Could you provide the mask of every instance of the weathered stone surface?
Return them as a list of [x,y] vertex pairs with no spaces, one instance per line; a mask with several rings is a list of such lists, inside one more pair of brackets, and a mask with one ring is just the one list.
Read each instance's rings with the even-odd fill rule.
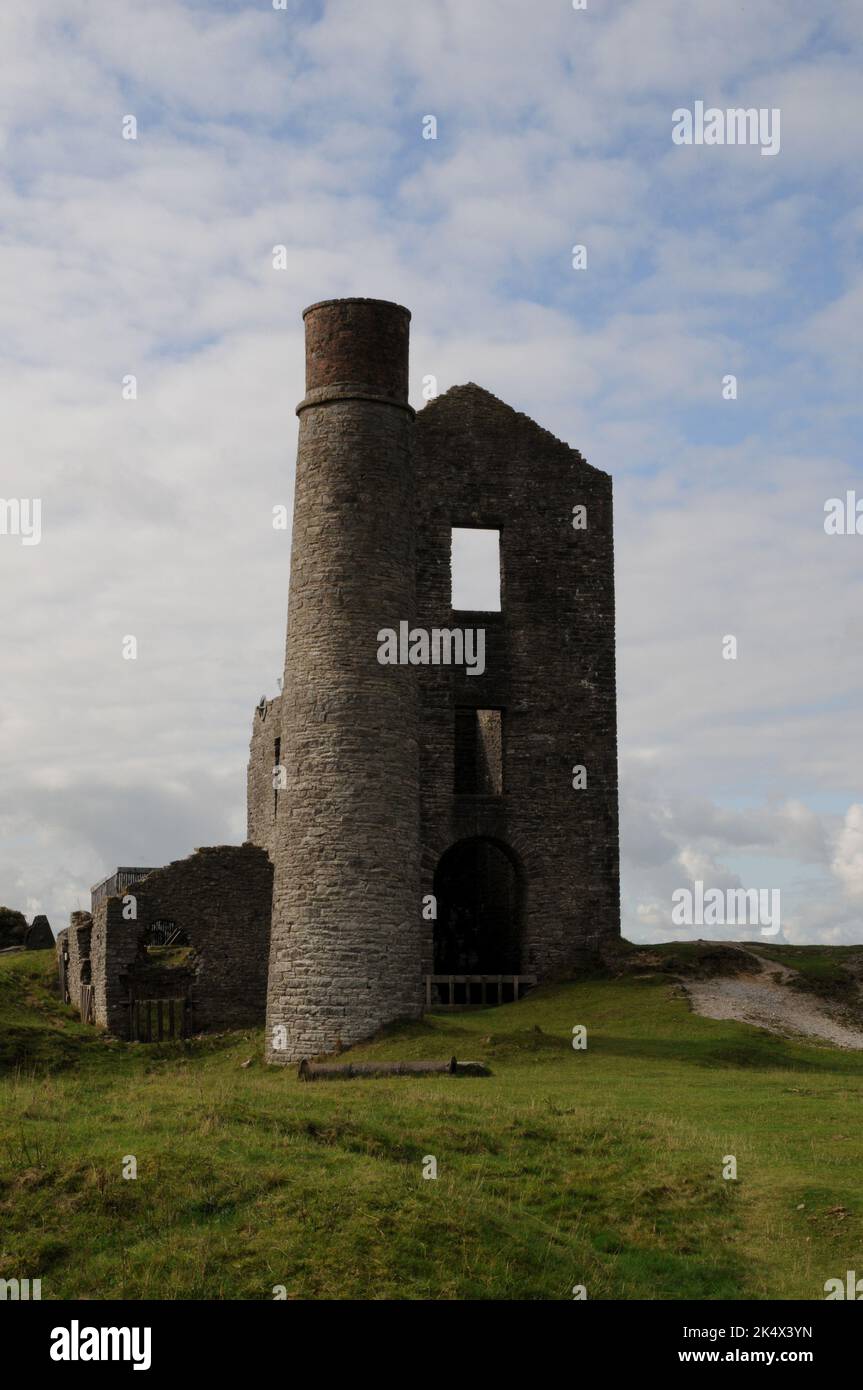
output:
[[[335,301],[306,311],[308,398],[301,404],[281,741],[287,783],[278,812],[274,844],[275,865],[268,1012],[270,1059],[283,1063],[360,1040],[394,1017],[419,1017],[422,1007],[417,891],[419,871],[418,711],[415,668],[386,668],[377,662],[377,632],[411,614],[415,607],[412,439],[413,413],[407,403],[407,310],[374,301]],[[283,1027],[286,1045],[274,1051],[271,1043]]]
[[250,842],[265,849],[274,858],[275,840],[279,804],[284,800],[284,792],[274,787],[274,772],[281,759],[282,696],[278,696],[272,700],[260,702],[255,712],[247,776],[247,837]]
[[[124,917],[124,897],[101,897],[92,914],[75,914],[68,933],[70,997],[77,1004],[88,966],[94,989],[95,1022],[118,1036],[128,1036],[130,1000],[148,998],[189,998],[195,1032],[261,1025],[265,1017],[268,950],[272,904],[272,864],[263,848],[249,845],[208,847],[155,871],[126,890],[134,902],[136,918]],[[188,946],[188,960],[180,968],[162,969],[147,956],[146,943],[154,923],[173,923]]]
[[[619,900],[612,492],[611,477],[588,464],[578,452],[472,383],[449,391],[420,411],[415,426],[418,627],[479,626],[486,628],[486,671],[479,677],[445,665],[420,667],[421,729],[422,894],[432,894],[436,867],[449,846],[474,836],[504,846],[522,886],[520,971],[545,979],[569,973],[607,940],[619,936]],[[504,796],[457,796],[453,783],[456,708],[503,709]],[[455,613],[451,607],[450,540],[452,526],[500,529],[501,612]],[[431,972],[433,923],[424,923],[423,971]],[[574,790],[572,770],[577,763],[587,768],[587,788]],[[587,530],[573,529],[573,506],[587,508]]]
[[40,914],[35,916],[27,932],[25,945],[28,950],[53,949],[55,945],[55,941],[48,919],[45,915]]
[[76,1007],[80,1007],[80,985],[91,981],[90,958],[90,947],[93,919],[89,912],[73,911],[70,918],[70,925],[66,932],[64,940],[68,953],[67,978],[67,987],[71,1003]]
[[69,951],[68,943],[70,928],[62,928],[58,933],[55,945],[58,966],[59,984],[62,1001],[66,1003],[71,1003],[68,973]]
[[[306,312],[306,399],[301,403],[284,694],[255,711],[248,777],[248,836],[272,856],[275,867],[268,1001],[268,1059],[282,1064],[360,1040],[391,1020],[420,1013],[422,975],[432,972],[434,924],[421,911],[445,852],[470,841],[498,848],[510,863],[515,888],[489,881],[492,898],[515,916],[512,968],[547,979],[566,974],[619,935],[619,901],[612,497],[611,479],[568,446],[476,385],[453,388],[414,417],[407,404],[409,314],[399,306],[367,299],[319,303]],[[486,674],[470,676],[450,666],[380,666],[376,634],[404,620],[424,629],[483,626],[487,638]],[[501,530],[502,613],[454,614],[450,603],[450,546],[454,525]],[[503,711],[499,720],[477,715],[486,770],[478,793],[466,795],[455,774],[458,710]],[[571,773],[577,763],[587,770],[587,786],[576,791]],[[273,767],[285,766],[287,788],[274,791]],[[586,507],[587,528],[572,527],[575,506]],[[490,765],[502,761],[502,788]]]
[[408,372],[410,312],[401,306],[375,299],[347,298],[320,302],[309,306],[303,313],[306,338],[306,397],[314,399],[319,391],[327,401],[354,386],[361,395],[377,395],[399,404],[407,405],[409,384]]

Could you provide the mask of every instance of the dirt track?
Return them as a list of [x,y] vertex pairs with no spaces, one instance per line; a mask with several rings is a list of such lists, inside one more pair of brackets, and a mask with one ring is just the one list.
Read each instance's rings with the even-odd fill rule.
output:
[[863,1050],[863,1029],[852,1024],[840,1007],[799,991],[787,983],[796,973],[787,967],[759,956],[756,952],[747,950],[753,961],[753,973],[714,977],[706,980],[680,979],[695,1012],[712,1019],[732,1019],[761,1027],[786,1036],[799,1035],[818,1038],[841,1048]]

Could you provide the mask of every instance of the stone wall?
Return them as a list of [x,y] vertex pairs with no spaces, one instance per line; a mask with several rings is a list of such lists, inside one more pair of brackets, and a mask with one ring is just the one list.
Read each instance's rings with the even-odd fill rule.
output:
[[41,914],[35,916],[27,931],[25,943],[27,950],[54,949],[55,941],[47,916]]
[[55,944],[58,968],[58,978],[61,985],[65,987],[65,996],[62,1002],[71,1002],[71,995],[69,991],[68,966],[68,944],[69,928],[62,928],[58,933]]
[[90,912],[76,911],[71,914],[69,927],[67,931],[67,941],[69,957],[67,979],[70,1002],[75,1009],[80,1009],[80,992],[84,963],[90,961],[90,954],[92,927],[92,918]]
[[282,720],[282,756],[288,782],[275,840],[275,868],[267,1033],[270,1061],[287,1062],[358,1041],[394,1018],[419,1016],[422,1009],[418,902],[419,862],[418,721],[415,668],[380,665],[377,632],[411,617],[415,607],[412,440],[413,412],[407,402],[409,312],[397,305],[345,299],[306,310],[306,399],[301,403]]
[[[267,1021],[269,1061],[286,1062],[366,1038],[384,1023],[421,1012],[421,974],[432,971],[434,923],[423,921],[421,907],[445,851],[466,841],[495,846],[514,869],[514,882],[491,851],[478,850],[473,863],[491,865],[484,919],[509,912],[504,954],[521,972],[547,979],[570,974],[619,935],[619,894],[612,482],[574,450],[476,385],[453,388],[414,417],[407,403],[409,313],[397,305],[354,299],[321,303],[306,311],[306,396],[301,405],[283,700],[267,702],[255,716],[249,768],[249,839],[272,854],[275,870]],[[421,629],[484,627],[487,665],[481,677],[451,666],[380,665],[376,658],[377,633],[405,621]],[[501,532],[502,612],[455,613],[451,604],[451,528],[488,527]],[[277,737],[288,786],[276,802],[271,785]],[[457,730],[460,756],[476,767],[456,783]],[[586,767],[586,788],[573,787],[574,766]],[[572,526],[576,506],[587,508],[586,529]]]
[[255,709],[247,775],[247,841],[265,849],[272,859],[279,809],[285,797],[285,792],[273,788],[273,770],[281,759],[282,717],[282,699],[280,695],[271,700],[263,702]]
[[[612,490],[611,477],[586,463],[580,454],[478,386],[452,388],[425,407],[416,420],[418,627],[483,627],[486,632],[486,673],[467,676],[462,667],[419,667],[422,726],[421,785],[423,864],[421,893],[432,893],[435,868],[448,846],[470,837],[485,837],[509,849],[524,883],[520,970],[546,979],[570,973],[592,952],[619,934],[619,906]],[[451,606],[451,528],[476,527],[500,530],[501,612],[457,612]],[[457,708],[502,709],[503,796],[456,794],[455,779]],[[579,763],[587,768],[587,789],[573,790],[572,768]],[[425,928],[423,969],[431,969],[433,924]],[[587,530],[573,529],[573,506],[587,507]]]
[[[93,918],[92,956],[96,1022],[119,1036],[128,1036],[129,997],[160,997],[178,993],[177,980],[154,984],[154,972],[148,962],[144,938],[154,922],[170,921],[186,934],[194,956],[182,979],[190,997],[194,1032],[262,1025],[265,1016],[267,970],[272,902],[272,865],[264,848],[248,844],[239,846],[207,847],[150,874],[133,888],[137,918],[124,920],[122,898],[112,896],[97,903]],[[146,973],[146,988],[135,988],[140,973]]]
[[123,919],[123,899],[119,897],[104,897],[96,902],[93,912],[91,953],[95,1024],[120,1037],[128,1036],[129,1015],[127,974],[140,952],[140,923]]

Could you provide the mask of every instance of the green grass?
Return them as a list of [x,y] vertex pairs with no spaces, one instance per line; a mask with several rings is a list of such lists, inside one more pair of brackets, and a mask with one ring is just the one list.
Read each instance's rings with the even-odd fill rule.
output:
[[150,944],[147,948],[147,956],[149,964],[160,969],[185,968],[191,967],[194,963],[196,952],[192,946],[176,945],[163,946]]
[[[795,1043],[741,1025],[697,1018],[663,977],[598,979],[538,991],[516,1006],[427,1018],[350,1052],[356,1058],[457,1057],[488,1062],[493,1074],[487,1078],[405,1077],[302,1084],[290,1070],[262,1065],[262,1032],[153,1047],[112,1042],[80,1024],[54,997],[52,952],[0,957],[0,1277],[41,1277],[43,1298],[269,1299],[281,1284],[292,1298],[569,1299],[575,1284],[586,1284],[590,1299],[820,1298],[825,1280],[860,1266],[863,1207],[863,1055]],[[589,1028],[586,1052],[570,1046],[575,1023]],[[738,1182],[722,1181],[723,1158],[737,1156]],[[124,1155],[137,1156],[138,1179],[121,1178]],[[422,1179],[424,1156],[437,1158],[438,1180]]]
[[853,946],[835,947],[753,944],[753,948],[764,957],[795,970],[798,974],[797,984],[829,998],[852,998],[856,992],[854,979],[848,969],[849,965],[863,961],[863,948]]

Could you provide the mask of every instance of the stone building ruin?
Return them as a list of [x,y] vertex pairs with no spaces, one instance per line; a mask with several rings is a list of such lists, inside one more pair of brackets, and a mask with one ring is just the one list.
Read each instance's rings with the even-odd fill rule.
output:
[[78,1008],[84,1021],[100,1025],[118,1037],[148,1042],[187,1036],[194,1032],[261,1026],[265,1010],[273,867],[264,850],[250,844],[204,848],[161,869],[120,869],[92,890],[91,912],[73,912],[70,927],[59,934],[57,945],[61,989],[64,999]]
[[24,913],[0,905],[0,952],[7,951],[54,949],[55,940],[48,918],[43,914],[35,914],[29,925]]
[[[409,310],[377,299],[341,299],[306,309],[306,394],[301,403],[283,690],[254,711],[247,784],[247,844],[203,849],[162,869],[119,869],[94,889],[90,913],[76,913],[58,941],[62,988],[85,1017],[121,1036],[147,1040],[194,1031],[267,1024],[267,1060],[282,1064],[339,1050],[400,1019],[417,1019],[426,1007],[516,999],[526,985],[570,976],[619,937],[618,815],[611,478],[537,424],[473,383],[452,388],[415,413],[408,401]],[[451,567],[454,539],[469,532],[489,548],[501,602],[479,610],[454,607]],[[136,898],[137,920],[123,917],[124,895]]]
[[[454,387],[415,413],[408,402],[409,310],[383,301],[343,298],[306,309],[306,397],[301,401],[283,693],[260,704],[254,716],[248,779],[248,840],[266,849],[275,864],[267,1023],[268,1060],[287,1062],[357,1042],[397,1018],[418,1018],[441,984],[464,1003],[497,988],[498,997],[517,997],[520,977],[539,982],[567,976],[619,935],[619,891],[612,500],[612,479],[542,428],[475,384]],[[454,609],[450,558],[456,529],[490,533],[499,551],[500,611]],[[484,669],[446,660],[459,634],[484,633]],[[393,632],[414,651],[392,665],[380,661],[381,632]]]

